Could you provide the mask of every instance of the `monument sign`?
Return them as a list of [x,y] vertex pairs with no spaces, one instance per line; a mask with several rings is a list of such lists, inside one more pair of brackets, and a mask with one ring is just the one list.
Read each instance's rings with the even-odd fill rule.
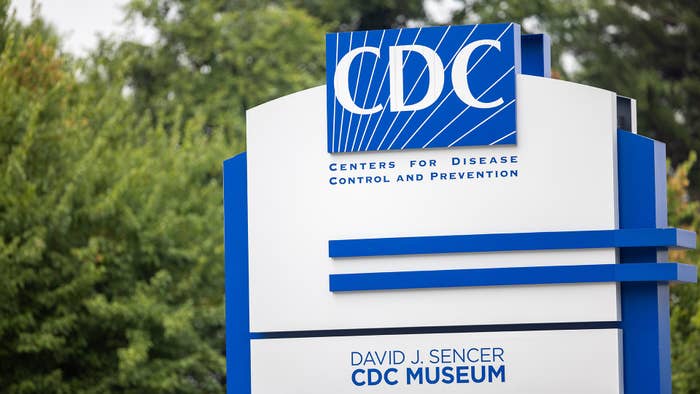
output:
[[247,111],[247,151],[224,162],[228,393],[263,394],[326,393],[670,393],[669,281],[694,282],[697,275],[694,267],[666,261],[668,247],[695,248],[695,234],[667,227],[664,144],[636,134],[635,100],[617,96],[614,92],[550,78],[549,38],[545,35],[522,35],[517,24],[430,27],[327,34],[327,84],[273,100]]

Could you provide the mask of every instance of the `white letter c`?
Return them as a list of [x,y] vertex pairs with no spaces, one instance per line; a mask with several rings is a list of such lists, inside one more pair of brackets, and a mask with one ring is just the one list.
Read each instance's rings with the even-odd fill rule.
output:
[[342,57],[336,68],[334,78],[334,88],[336,97],[340,104],[350,112],[362,115],[376,113],[382,109],[382,105],[378,104],[372,108],[362,108],[356,105],[351,96],[349,86],[349,69],[354,58],[358,55],[364,52],[369,52],[379,57],[379,49],[375,47],[361,47],[352,50]]
[[495,47],[499,52],[501,47],[499,41],[486,39],[473,42],[469,44],[460,51],[456,57],[452,69],[452,81],[455,93],[463,102],[474,108],[491,108],[499,106],[504,103],[502,98],[486,103],[479,101],[473,97],[468,84],[467,66],[473,51],[477,48],[485,45]]

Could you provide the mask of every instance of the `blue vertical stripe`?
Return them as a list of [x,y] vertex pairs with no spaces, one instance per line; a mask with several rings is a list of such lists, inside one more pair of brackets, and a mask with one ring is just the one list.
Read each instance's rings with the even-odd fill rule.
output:
[[251,365],[250,342],[249,309],[248,254],[247,182],[247,176],[246,153],[242,153],[225,161],[223,165],[224,207],[225,276],[226,312],[226,344],[227,394],[251,394]]
[[[624,384],[625,393],[636,394],[671,394],[669,298],[668,283],[622,283],[621,288],[623,342]],[[653,228],[665,226],[667,217],[665,171],[665,149],[664,144],[638,135],[623,131],[618,131],[618,163],[619,211],[620,229],[639,228]],[[659,258],[666,252],[664,248],[640,248],[634,249],[620,248],[620,261],[624,264],[630,264],[653,261],[662,263]]]

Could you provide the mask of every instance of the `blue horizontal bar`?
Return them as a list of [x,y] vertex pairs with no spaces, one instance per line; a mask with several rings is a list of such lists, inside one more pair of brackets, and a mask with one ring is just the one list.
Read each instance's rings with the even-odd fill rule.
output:
[[451,253],[542,250],[636,247],[677,247],[695,249],[696,237],[694,232],[673,228],[652,229],[630,229],[548,232],[488,234],[410,237],[338,240],[329,240],[329,256],[333,258],[370,256]]
[[688,282],[693,283],[697,281],[697,267],[678,263],[634,263],[630,264],[612,264],[590,265],[522,267],[447,270],[337,274],[330,274],[330,292],[354,291],[434,288],[488,286],[557,284],[576,283],[621,282]]

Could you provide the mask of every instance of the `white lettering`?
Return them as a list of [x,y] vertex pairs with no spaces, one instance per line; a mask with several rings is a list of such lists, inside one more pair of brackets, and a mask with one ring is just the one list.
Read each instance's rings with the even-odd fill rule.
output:
[[[419,45],[390,46],[389,53],[390,91],[390,110],[394,112],[424,109],[436,101],[442,91],[444,83],[444,69],[442,61],[436,52],[425,46]],[[416,103],[407,105],[405,101],[403,86],[403,53],[409,51],[415,52],[424,58],[427,64],[429,79],[428,89],[424,97]]]
[[495,48],[500,51],[500,42],[496,40],[479,40],[469,44],[460,51],[455,58],[452,70],[452,81],[455,93],[463,102],[474,108],[491,108],[499,106],[503,104],[503,99],[501,98],[487,103],[479,101],[473,96],[468,85],[467,76],[467,69],[468,63],[473,52],[478,47],[487,45]]
[[364,52],[369,52],[379,57],[379,49],[374,47],[361,47],[352,50],[344,56],[337,65],[334,77],[334,87],[336,97],[342,106],[353,113],[363,115],[375,113],[382,109],[382,105],[378,104],[371,108],[362,108],[356,105],[351,96],[349,86],[349,69],[354,58],[358,55]]

